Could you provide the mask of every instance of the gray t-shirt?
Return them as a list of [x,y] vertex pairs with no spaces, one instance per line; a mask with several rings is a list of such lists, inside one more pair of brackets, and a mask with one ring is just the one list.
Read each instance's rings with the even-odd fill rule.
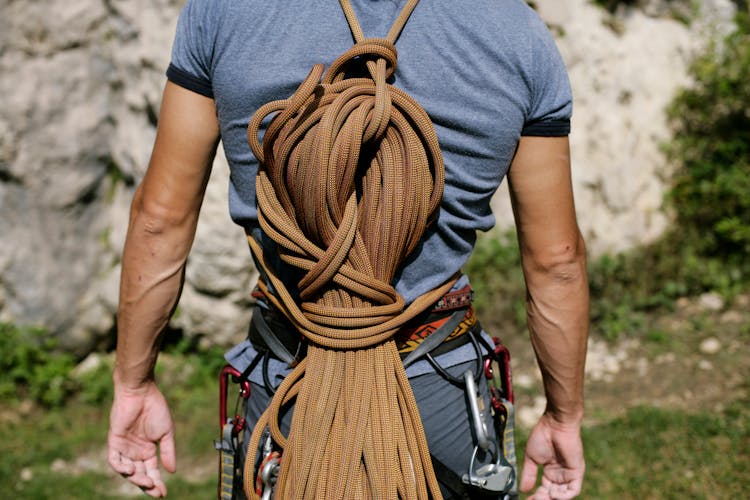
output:
[[[489,201],[507,172],[521,135],[566,136],[570,131],[571,93],[566,71],[549,31],[533,10],[520,0],[424,0],[417,6],[396,43],[398,63],[393,84],[409,93],[432,117],[444,157],[446,177],[444,194],[437,222],[429,229],[420,245],[398,273],[396,287],[407,303],[444,282],[466,262],[474,245],[477,230],[487,231],[495,224]],[[316,63],[329,64],[354,42],[337,0],[189,0],[180,15],[168,75],[170,81],[215,100],[223,145],[230,169],[229,208],[233,220],[259,238],[255,192],[256,160],[247,143],[247,125],[254,111],[268,101],[289,97]],[[384,37],[403,5],[405,0],[351,0],[366,37]]]

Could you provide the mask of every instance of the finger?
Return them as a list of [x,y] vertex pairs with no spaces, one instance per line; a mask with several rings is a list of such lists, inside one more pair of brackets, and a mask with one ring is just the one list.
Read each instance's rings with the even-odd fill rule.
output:
[[146,494],[152,497],[156,498],[160,498],[166,496],[166,495],[159,487],[155,486],[152,488],[145,488],[141,487],[141,490]]
[[137,473],[133,475],[126,478],[129,482],[134,484],[143,490],[146,491],[153,489],[155,485],[153,479],[144,473],[145,474],[139,474]]
[[158,461],[156,457],[152,457],[144,462],[147,476],[153,481],[154,489],[158,490],[160,494],[159,496],[166,496],[167,490],[166,486],[161,477],[161,474],[159,468]]
[[146,467],[143,461],[138,461],[134,462],[135,472],[131,476],[127,477],[129,481],[138,486],[145,491],[154,488],[154,480],[149,476],[147,472]]
[[526,500],[552,500],[553,497],[550,494],[549,490],[545,486],[541,486]]
[[167,493],[166,485],[161,478],[160,473],[158,469],[154,470],[150,470],[147,472],[149,476],[153,481],[154,487],[152,490],[159,493],[153,496],[166,497]]
[[568,498],[573,498],[577,496],[581,493],[582,487],[583,477],[578,477],[570,482],[568,486],[572,496]]
[[124,476],[128,476],[132,475],[135,471],[134,466],[130,460],[124,461],[122,456],[120,452],[111,446],[110,445],[108,452],[108,462],[111,468],[118,473]]
[[548,487],[551,496],[556,499],[563,500],[569,500],[576,497],[580,493],[581,487],[581,481],[572,481],[564,484],[550,484]]
[[176,459],[174,437],[174,433],[170,432],[164,436],[160,442],[160,457],[163,465],[166,470],[171,473],[176,472]]
[[574,498],[580,493],[582,481],[581,479],[574,479],[570,480],[562,479],[559,480],[551,479],[546,474],[542,479],[542,487],[547,489],[551,498],[562,500],[568,500]]
[[520,490],[523,492],[529,492],[535,486],[538,468],[536,463],[526,454],[522,469],[520,485]]

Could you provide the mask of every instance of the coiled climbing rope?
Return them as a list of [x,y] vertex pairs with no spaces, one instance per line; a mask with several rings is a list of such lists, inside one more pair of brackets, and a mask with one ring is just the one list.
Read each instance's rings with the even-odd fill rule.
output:
[[[297,284],[298,294],[291,293],[267,263],[260,245],[250,236],[248,241],[275,292],[265,294],[308,340],[307,356],[286,377],[252,432],[244,471],[245,491],[249,498],[258,498],[253,485],[256,454],[262,434],[267,427],[284,456],[274,492],[275,498],[342,499],[347,498],[421,499],[441,498],[415,401],[392,336],[405,324],[442,296],[452,286],[452,279],[407,306],[391,283],[400,265],[418,245],[428,225],[435,218],[442,195],[445,173],[437,137],[427,113],[407,94],[386,82],[396,69],[395,41],[419,0],[409,0],[385,39],[365,38],[348,0],[340,1],[356,43],[326,70],[317,64],[290,98],[268,103],[255,112],[248,127],[248,141],[260,164],[256,182],[259,222],[264,233],[276,243],[281,261],[305,273]],[[288,439],[279,430],[279,409],[297,397]],[[348,73],[365,68],[370,78],[347,78]],[[274,113],[261,141],[258,136],[263,120]]]

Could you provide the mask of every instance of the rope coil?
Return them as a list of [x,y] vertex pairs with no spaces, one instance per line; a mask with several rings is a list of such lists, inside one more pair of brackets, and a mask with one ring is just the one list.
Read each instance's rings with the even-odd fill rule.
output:
[[[253,483],[256,453],[263,430],[268,427],[276,444],[284,450],[275,498],[441,498],[415,401],[392,336],[405,324],[441,297],[452,286],[452,279],[407,306],[391,284],[400,265],[417,246],[439,207],[444,181],[444,169],[437,137],[427,113],[407,94],[386,82],[396,69],[397,54],[394,43],[417,1],[409,1],[385,39],[365,39],[348,0],[340,1],[357,43],[325,69],[317,64],[290,98],[264,104],[253,116],[248,127],[248,143],[261,164],[256,180],[259,226],[277,244],[281,261],[305,272],[298,284],[298,301],[266,263],[260,245],[249,236],[249,245],[276,292],[267,297],[309,341],[307,355],[284,380],[252,432],[245,467],[245,491],[249,498],[258,498]],[[278,415],[281,407],[297,397],[288,439],[279,430]],[[348,73],[365,65],[371,78],[347,78]],[[262,121],[274,114],[261,142],[258,136]]]

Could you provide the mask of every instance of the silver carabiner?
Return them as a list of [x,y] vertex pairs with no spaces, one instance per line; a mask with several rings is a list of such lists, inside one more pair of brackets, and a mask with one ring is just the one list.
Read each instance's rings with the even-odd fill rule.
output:
[[478,447],[487,452],[490,445],[484,412],[479,407],[479,399],[481,396],[478,391],[474,378],[473,372],[469,369],[464,372],[464,380],[468,397],[472,420],[472,422],[477,439]]
[[260,500],[270,500],[272,497],[273,491],[279,471],[280,458],[277,456],[267,461],[260,472],[260,477],[263,483],[263,492]]
[[[472,370],[467,370],[464,374],[464,380],[468,397],[472,423],[477,440],[477,445],[474,449],[471,460],[468,474],[464,474],[462,478],[463,482],[486,491],[497,493],[506,493],[513,487],[516,478],[515,467],[505,458],[504,450],[498,449],[498,445],[489,439],[484,410],[479,407],[479,399],[481,395],[478,390]],[[477,456],[480,449],[489,454],[493,458],[492,462],[475,468]]]
[[490,454],[496,456],[496,461],[481,466],[475,470],[475,463],[479,447],[475,446],[470,464],[468,474],[464,474],[462,478],[463,482],[483,490],[498,494],[510,491],[515,482],[516,476],[514,468],[505,459],[501,451],[497,449],[496,444],[494,453],[490,450]]

